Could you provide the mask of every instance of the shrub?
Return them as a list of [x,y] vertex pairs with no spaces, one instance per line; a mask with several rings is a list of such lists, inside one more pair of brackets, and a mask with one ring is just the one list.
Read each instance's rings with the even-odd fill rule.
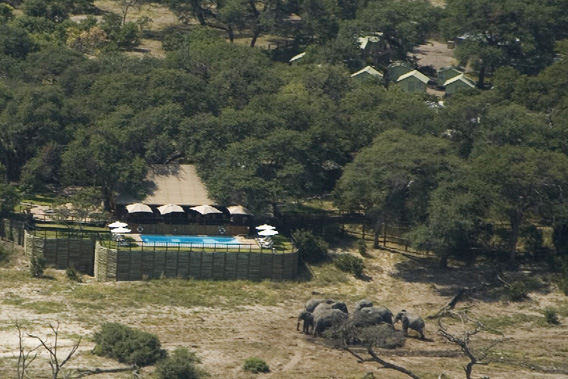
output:
[[293,237],[295,241],[301,259],[307,262],[313,263],[321,261],[327,257],[327,251],[328,247],[327,243],[320,238],[313,235],[310,231],[304,230],[298,230],[293,233]]
[[334,263],[336,267],[343,271],[351,273],[357,277],[361,276],[363,272],[364,264],[362,259],[349,254],[342,254],[334,259]]
[[172,354],[159,362],[156,367],[156,375],[161,379],[194,379],[206,376],[204,372],[195,366],[196,363],[200,363],[200,360],[196,357],[195,353],[189,351],[183,347],[179,347],[174,350]]
[[553,325],[557,325],[560,324],[557,313],[554,309],[548,308],[547,307],[544,311],[544,313],[545,321],[549,324]]
[[528,298],[528,291],[524,283],[520,281],[515,281],[507,288],[507,292],[506,295],[508,299],[508,300],[516,302],[522,301]]
[[243,368],[246,372],[247,371],[254,373],[261,373],[259,372],[265,373],[270,371],[269,367],[266,362],[259,358],[253,357],[246,359]]
[[94,354],[109,357],[115,359],[121,362],[143,366],[152,364],[166,356],[165,350],[161,349],[161,345],[159,340],[155,335],[117,323],[105,323],[101,325],[101,330],[94,334],[94,338],[96,345],[93,351]]
[[358,251],[361,256],[366,257],[367,255],[367,247],[366,243],[364,239],[360,239],[359,241],[358,239]]
[[69,280],[77,282],[82,282],[81,274],[72,266],[66,269],[66,275]]
[[30,260],[30,272],[31,276],[35,278],[39,278],[42,277],[45,269],[46,263],[46,261],[43,255],[37,255],[33,254]]

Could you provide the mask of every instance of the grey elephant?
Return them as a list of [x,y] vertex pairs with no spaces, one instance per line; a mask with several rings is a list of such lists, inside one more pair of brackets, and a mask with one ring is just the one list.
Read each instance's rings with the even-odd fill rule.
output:
[[336,327],[347,321],[348,315],[344,312],[338,309],[324,309],[316,315],[314,315],[314,322],[313,335],[314,337],[320,335],[325,330],[331,327]]
[[353,325],[357,327],[363,327],[381,324],[382,323],[386,323],[393,326],[393,313],[387,308],[383,306],[373,306],[371,307],[364,307],[353,313],[352,318]]
[[348,310],[346,304],[342,302],[335,302],[330,304],[328,303],[321,303],[316,307],[315,308],[313,312],[314,318],[315,319],[321,312],[332,309],[336,309],[348,314]]
[[305,334],[310,334],[310,329],[314,330],[313,329],[314,325],[314,318],[312,313],[306,311],[302,311],[299,315],[298,317],[297,326],[297,330],[299,330],[299,326],[301,321],[303,321],[303,328],[302,332]]
[[425,323],[423,319],[419,316],[415,314],[410,313],[405,310],[403,310],[397,314],[395,318],[394,323],[398,322],[400,320],[402,323],[402,327],[405,337],[408,333],[408,328],[416,331],[420,334],[420,338],[423,339],[425,338],[424,333]]
[[322,303],[329,304],[333,304],[335,301],[331,299],[311,299],[306,302],[305,306],[305,310],[308,312],[312,313],[317,306]]
[[371,301],[367,299],[363,299],[356,303],[354,310],[354,312],[356,312],[361,309],[367,307],[372,307],[373,305],[372,301]]

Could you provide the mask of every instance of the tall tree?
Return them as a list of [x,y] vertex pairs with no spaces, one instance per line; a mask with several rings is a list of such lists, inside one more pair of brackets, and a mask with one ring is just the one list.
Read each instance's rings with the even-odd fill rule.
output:
[[437,186],[442,177],[452,172],[456,164],[450,142],[432,136],[416,136],[398,129],[392,129],[378,136],[371,145],[361,150],[352,163],[347,165],[336,187],[337,205],[342,209],[362,212],[372,219],[375,225],[375,244],[378,244],[378,235],[381,224],[391,222],[420,222],[425,220],[430,194]]
[[461,37],[463,41],[457,47],[456,54],[463,64],[471,61],[477,69],[479,74],[478,85],[483,88],[487,72],[504,65],[511,65],[524,73],[536,73],[551,63],[554,55],[554,41],[559,35],[558,29],[559,23],[557,16],[562,10],[562,5],[554,0],[547,0],[536,3],[530,0],[495,1],[491,0],[448,0],[446,7],[446,18],[443,23],[447,38]]
[[508,146],[487,149],[484,153],[472,161],[472,176],[484,184],[486,193],[490,196],[490,217],[507,222],[510,226],[509,251],[511,261],[515,261],[515,255],[522,225],[526,221],[540,217],[548,217],[566,204],[565,194],[568,190],[568,157],[560,153],[541,151],[526,147]]

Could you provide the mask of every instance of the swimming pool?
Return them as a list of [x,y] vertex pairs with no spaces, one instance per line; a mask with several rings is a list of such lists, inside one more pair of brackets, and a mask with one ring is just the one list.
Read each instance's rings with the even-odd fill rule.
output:
[[173,235],[141,235],[140,237],[144,243],[156,244],[157,245],[166,244],[179,245],[177,244],[190,245],[201,245],[206,247],[210,247],[222,245],[239,245],[240,243],[238,239],[233,237],[213,236],[195,236]]

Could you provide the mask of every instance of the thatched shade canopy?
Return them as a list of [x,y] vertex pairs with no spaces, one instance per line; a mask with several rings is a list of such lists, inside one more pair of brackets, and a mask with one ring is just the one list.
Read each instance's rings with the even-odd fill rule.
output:
[[223,213],[219,210],[209,205],[202,205],[198,206],[190,208],[190,209],[195,211],[201,214],[201,215],[214,214],[219,214]]
[[161,215],[169,214],[174,213],[184,213],[184,211],[182,207],[178,205],[174,204],[167,204],[161,206],[157,208]]
[[230,206],[227,208],[230,214],[233,215],[246,215],[251,216],[252,214],[248,209],[240,205],[235,205],[237,206]]
[[151,209],[148,205],[141,203],[133,203],[135,204],[130,204],[126,206],[128,213],[153,213]]

